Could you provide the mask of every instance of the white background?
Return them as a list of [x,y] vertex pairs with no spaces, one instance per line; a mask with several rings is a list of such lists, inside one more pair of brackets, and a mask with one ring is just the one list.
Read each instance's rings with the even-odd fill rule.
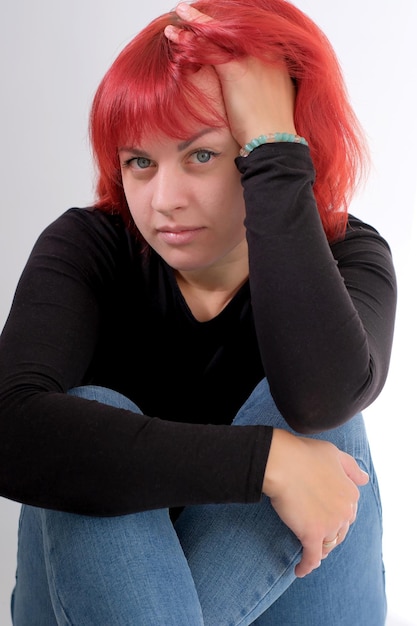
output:
[[[416,220],[417,158],[416,87],[417,39],[417,0],[350,0],[346,2],[331,0],[298,0],[297,5],[315,20],[327,34],[339,56],[353,104],[369,138],[373,159],[373,169],[366,188],[354,201],[351,212],[377,227],[391,245],[398,273],[399,301],[395,342],[389,379],[380,397],[365,413],[374,459],[379,475],[385,513],[385,534],[384,543],[390,626],[417,625],[417,615],[414,570],[417,558],[413,512],[417,476],[412,430],[417,414],[413,391],[416,371],[416,274],[417,228]],[[90,102],[100,79],[121,48],[153,17],[172,8],[175,3],[168,0],[153,0],[150,7],[137,0],[74,0],[67,2],[60,0],[2,0],[0,31],[0,75],[1,81],[0,118],[1,201],[0,242],[0,328],[5,321],[17,281],[35,239],[46,225],[70,206],[88,204],[93,198],[92,173],[87,134],[87,121]],[[9,596],[13,585],[18,504],[0,498],[0,626],[9,626]]]

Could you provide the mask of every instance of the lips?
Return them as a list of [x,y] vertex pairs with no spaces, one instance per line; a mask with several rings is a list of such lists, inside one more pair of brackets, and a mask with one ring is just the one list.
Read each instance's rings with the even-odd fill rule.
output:
[[160,239],[166,243],[172,245],[184,245],[192,242],[204,231],[204,227],[180,226],[173,227],[162,227],[157,229],[158,237]]
[[171,224],[173,225],[167,225],[158,227],[155,229],[159,232],[167,232],[178,233],[186,231],[190,231],[199,229],[200,227],[188,225],[181,225],[175,224],[177,225]]

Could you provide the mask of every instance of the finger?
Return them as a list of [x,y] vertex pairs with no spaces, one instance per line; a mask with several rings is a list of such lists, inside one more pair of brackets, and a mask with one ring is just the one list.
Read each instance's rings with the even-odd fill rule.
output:
[[310,546],[308,545],[303,545],[302,557],[300,561],[296,566],[294,571],[297,577],[301,578],[307,575],[317,568],[321,565],[322,555],[322,545],[319,541]]
[[337,533],[332,540],[326,539],[323,542],[322,559],[326,558],[334,549],[344,541],[348,533],[350,526],[349,522],[342,525]]
[[322,554],[327,556],[338,544],[340,537],[340,532],[336,532],[331,539],[327,538],[324,539],[322,543]]
[[176,27],[172,25],[167,25],[164,30],[164,33],[167,39],[174,43],[179,43],[180,37],[181,35],[185,35],[188,33],[181,33],[181,29]]
[[350,525],[354,523],[356,519],[357,515],[358,506],[358,502],[356,502],[352,504],[352,514],[350,520],[349,518],[349,523]]
[[[181,3],[176,6],[175,12],[182,20],[190,22],[204,23],[212,20],[212,18],[198,11],[198,10],[186,3]],[[191,38],[192,34],[184,31],[181,27],[172,25],[165,26],[164,32],[165,36],[171,41],[175,43],[185,43],[186,37]]]
[[347,475],[356,485],[361,486],[365,485],[369,480],[369,476],[366,472],[361,469],[353,457],[346,453],[342,452],[340,454],[341,463],[344,470]]
[[344,539],[344,531],[339,531],[334,535],[332,539],[327,539],[323,540],[322,547],[322,558],[325,559],[342,540],[342,535]]
[[184,2],[180,2],[176,7],[175,11],[180,18],[186,21],[194,22],[198,22],[202,23],[211,21],[212,18],[202,13],[190,5]]
[[349,531],[350,525],[347,521],[340,529],[338,533],[338,538],[337,545],[340,545],[345,539]]

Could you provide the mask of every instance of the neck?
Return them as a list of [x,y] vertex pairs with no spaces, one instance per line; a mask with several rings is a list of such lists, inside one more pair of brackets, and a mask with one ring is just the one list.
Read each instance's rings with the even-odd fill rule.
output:
[[247,255],[239,259],[229,260],[224,264],[201,271],[190,271],[182,272],[177,270],[175,273],[177,282],[182,294],[195,318],[199,321],[207,321],[217,316],[227,305],[247,279],[249,274]]

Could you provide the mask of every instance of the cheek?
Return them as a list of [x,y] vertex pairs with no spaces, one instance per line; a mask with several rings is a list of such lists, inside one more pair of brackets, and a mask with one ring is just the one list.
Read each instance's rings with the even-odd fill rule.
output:
[[207,191],[208,196],[219,205],[227,206],[234,212],[244,209],[243,187],[242,187],[240,174],[233,163],[227,165],[221,173],[221,176],[214,180],[210,181],[210,185]]
[[134,186],[128,184],[127,182],[123,181],[123,187],[126,200],[130,213],[137,227],[141,230],[146,223],[146,205],[144,196],[143,192],[139,192]]
[[246,212],[242,185],[241,187],[240,178],[234,185],[230,185],[225,191],[223,197],[227,199],[228,206],[230,211],[234,215],[235,219],[243,221]]
[[143,206],[135,206],[131,207],[129,204],[130,213],[135,224],[138,229],[145,238],[147,238],[147,233],[149,230],[149,220],[147,216],[147,212]]

